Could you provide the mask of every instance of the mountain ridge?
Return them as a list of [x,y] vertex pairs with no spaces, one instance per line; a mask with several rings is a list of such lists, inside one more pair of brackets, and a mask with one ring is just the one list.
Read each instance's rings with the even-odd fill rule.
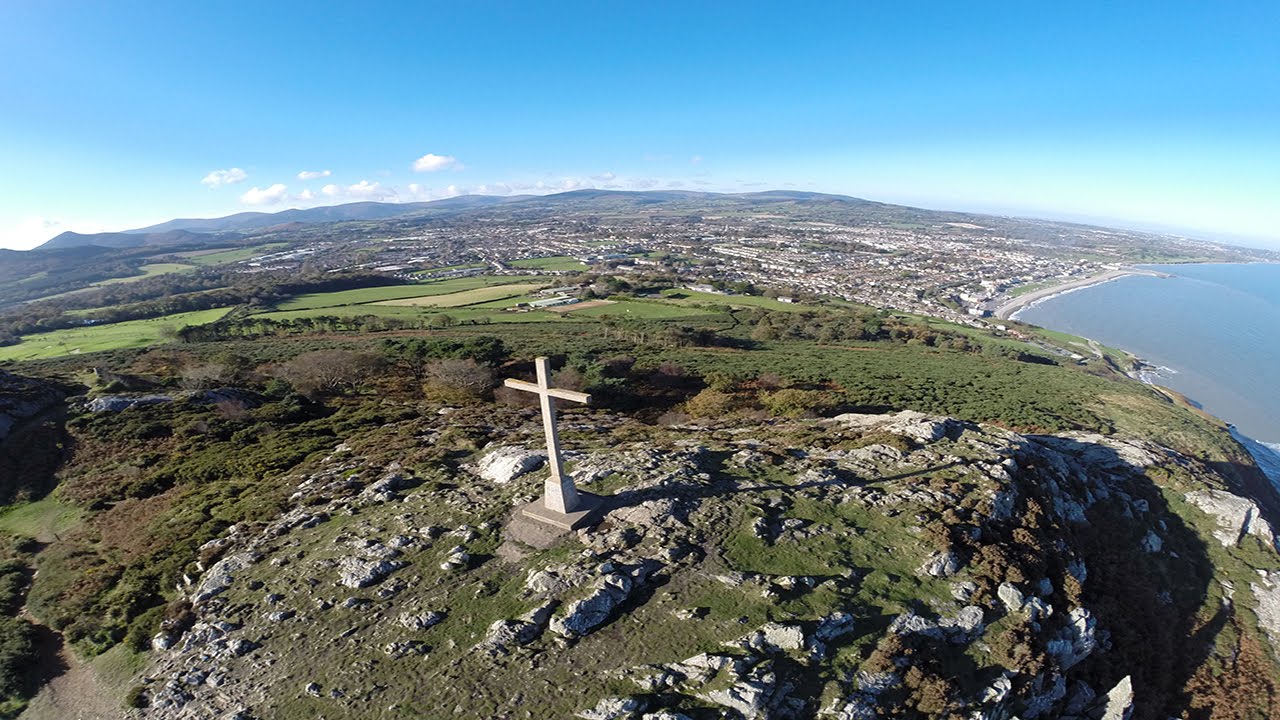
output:
[[272,213],[251,211],[211,218],[178,218],[147,227],[94,234],[64,232],[34,249],[41,251],[93,245],[118,248],[151,245],[175,245],[189,242],[202,243],[226,239],[225,235],[265,230],[277,225],[292,223],[316,223],[390,219],[440,211],[462,211],[499,206],[571,205],[607,199],[627,201],[642,205],[698,200],[711,202],[726,201],[813,203],[819,201],[862,207],[890,208],[920,212],[962,215],[972,217],[981,215],[901,206],[837,194],[802,191],[777,190],[743,193],[722,193],[680,190],[631,191],[587,188],[546,195],[464,195],[432,201],[403,203],[364,201],[306,208],[292,208]]

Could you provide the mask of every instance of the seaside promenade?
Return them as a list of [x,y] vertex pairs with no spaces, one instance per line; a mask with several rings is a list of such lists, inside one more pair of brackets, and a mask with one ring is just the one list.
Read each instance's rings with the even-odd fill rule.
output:
[[1028,306],[1040,300],[1073,290],[1107,282],[1123,277],[1133,275],[1147,275],[1157,277],[1167,277],[1165,273],[1137,268],[1119,268],[1045,288],[1033,291],[1011,299],[996,310],[994,314],[998,319],[1008,319],[1019,310]]

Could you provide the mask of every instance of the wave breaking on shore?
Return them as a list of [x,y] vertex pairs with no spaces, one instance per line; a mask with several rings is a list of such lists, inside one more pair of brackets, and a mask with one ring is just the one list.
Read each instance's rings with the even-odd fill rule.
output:
[[1231,433],[1249,452],[1265,475],[1269,478],[1274,486],[1280,491],[1280,443],[1262,442],[1243,435],[1232,426]]

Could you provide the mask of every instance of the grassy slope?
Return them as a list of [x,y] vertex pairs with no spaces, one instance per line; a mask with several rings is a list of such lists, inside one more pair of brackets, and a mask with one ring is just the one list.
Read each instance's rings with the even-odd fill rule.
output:
[[176,263],[154,263],[143,265],[139,268],[143,271],[142,275],[118,278],[113,278],[96,283],[92,287],[99,287],[117,284],[133,282],[155,276],[179,272],[187,272],[196,268],[192,265]]
[[435,294],[381,301],[376,304],[393,306],[459,307],[518,297],[541,287],[546,283],[514,283],[482,287],[441,295]]
[[171,341],[167,334],[185,325],[198,325],[215,321],[230,311],[228,307],[146,319],[60,330],[29,336],[14,345],[0,347],[0,360],[26,360],[41,359],[107,350],[141,347]]
[[188,257],[190,262],[203,266],[210,266],[231,263],[249,259],[269,252],[275,249],[286,247],[288,243],[273,243],[264,245],[245,248],[241,248],[205,253],[196,253]]
[[511,267],[539,269],[553,271],[585,270],[587,266],[578,259],[567,256],[552,256],[554,257],[534,258],[516,260],[509,263]]
[[497,285],[527,282],[527,278],[515,276],[509,277],[476,276],[418,284],[387,286],[326,293],[305,294],[281,303],[277,307],[277,311],[294,311],[357,305],[397,299],[443,295]]

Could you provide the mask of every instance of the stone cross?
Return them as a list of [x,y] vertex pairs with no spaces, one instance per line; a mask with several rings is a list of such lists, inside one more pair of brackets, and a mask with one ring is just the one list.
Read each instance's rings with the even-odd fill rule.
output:
[[505,379],[505,386],[519,390],[534,393],[539,396],[546,440],[550,474],[544,484],[544,505],[547,510],[564,515],[579,511],[582,503],[572,477],[564,471],[555,421],[555,398],[587,404],[591,399],[588,394],[549,387],[550,365],[547,357],[536,357],[535,361],[537,384],[513,379]]

